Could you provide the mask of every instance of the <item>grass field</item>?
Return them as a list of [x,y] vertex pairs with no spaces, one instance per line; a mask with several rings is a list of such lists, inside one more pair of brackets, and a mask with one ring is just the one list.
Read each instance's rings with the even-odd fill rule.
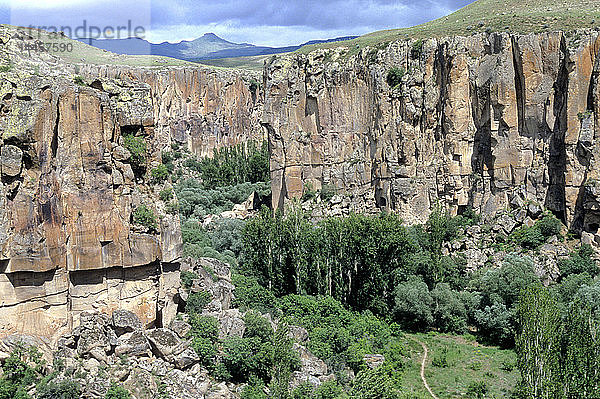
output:
[[504,350],[497,347],[490,347],[479,344],[470,336],[459,336],[429,333],[431,334],[405,334],[405,345],[409,348],[410,360],[404,375],[404,386],[409,390],[426,396],[429,395],[422,382],[420,372],[423,351],[421,346],[417,341],[425,342],[429,349],[429,353],[425,371],[426,378],[433,391],[440,399],[461,398],[468,397],[469,386],[483,381],[487,389],[486,397],[499,398],[505,398],[509,397],[519,378],[519,373],[516,367],[516,356],[513,350]]

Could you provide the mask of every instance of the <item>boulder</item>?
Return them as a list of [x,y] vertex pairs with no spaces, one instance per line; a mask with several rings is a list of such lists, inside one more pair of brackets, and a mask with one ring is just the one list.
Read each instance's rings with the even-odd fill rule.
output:
[[169,328],[173,331],[181,338],[185,338],[191,329],[191,325],[181,320],[173,320],[170,325]]
[[143,331],[138,330],[133,332],[123,334],[123,335],[118,338],[118,344],[115,349],[115,354],[120,355],[145,356],[151,356],[151,348],[150,344]]
[[[180,339],[176,333],[171,330],[164,328],[149,330],[147,336],[152,346],[154,354],[175,365],[177,362],[177,357],[189,348],[187,342]],[[188,353],[179,360],[184,365],[188,360],[185,358],[193,358],[194,356],[188,352]]]
[[114,311],[112,315],[112,324],[114,327],[115,331],[119,336],[125,333],[143,329],[142,323],[139,319],[136,314],[130,311],[122,309]]
[[19,148],[15,146],[11,145],[5,145],[0,148],[0,163],[2,174],[8,176],[13,177],[18,176],[21,172],[22,165],[23,151]]
[[174,362],[177,367],[181,369],[185,369],[199,362],[200,360],[199,355],[191,347],[187,347],[180,353],[174,356]]

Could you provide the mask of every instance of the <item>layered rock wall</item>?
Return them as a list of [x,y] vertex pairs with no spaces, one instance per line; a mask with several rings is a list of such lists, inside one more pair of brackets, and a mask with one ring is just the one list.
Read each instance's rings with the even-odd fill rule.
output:
[[[509,207],[510,202],[535,201],[552,210],[573,229],[598,229],[597,203],[594,192],[599,170],[596,164],[600,152],[597,139],[600,133],[600,88],[598,83],[600,38],[597,31],[583,31],[567,36],[562,33],[519,35],[496,33],[423,41],[398,41],[379,48],[367,48],[348,56],[349,49],[322,50],[281,58],[270,63],[265,70],[265,104],[263,123],[268,131],[272,152],[271,160],[273,204],[281,207],[290,199],[300,197],[308,184],[317,190],[327,183],[349,197],[355,211],[394,210],[408,223],[423,222],[436,202],[441,201],[457,214],[470,206],[485,214],[495,214]],[[386,81],[388,71],[395,67],[403,74],[400,85],[392,87]]]
[[[176,314],[182,242],[178,216],[166,213],[166,204],[158,199],[162,185],[152,181],[150,170],[161,163],[161,153],[175,143],[182,144],[199,156],[210,156],[215,148],[262,139],[262,129],[258,123],[261,107],[258,83],[252,84],[253,74],[210,70],[206,68],[143,68],[108,66],[70,65],[45,52],[26,31],[4,26],[0,30],[0,62],[5,68],[0,75],[0,262],[0,335],[22,333],[53,337],[76,326],[82,311],[98,311],[110,314],[115,308],[133,311],[146,327],[168,324]],[[145,142],[143,169],[136,164],[124,141],[130,134]],[[155,227],[135,223],[134,210],[145,205],[158,219]]]
[[76,67],[83,75],[92,79],[113,79],[142,83],[148,86],[153,107],[152,111],[156,130],[161,138],[161,146],[172,143],[185,144],[197,157],[212,156],[214,149],[245,143],[250,140],[259,141],[268,140],[260,123],[263,106],[258,73],[247,71],[225,70],[214,70],[207,68],[136,68],[105,66],[82,66]]

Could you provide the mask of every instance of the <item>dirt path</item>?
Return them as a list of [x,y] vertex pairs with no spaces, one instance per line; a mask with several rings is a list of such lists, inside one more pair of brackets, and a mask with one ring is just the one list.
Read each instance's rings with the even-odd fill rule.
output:
[[428,348],[425,344],[425,343],[417,339],[413,338],[413,339],[421,345],[423,349],[423,357],[421,365],[420,375],[423,383],[425,387],[428,391],[432,397],[434,399],[439,399],[434,393],[427,382],[426,378],[425,377],[425,367],[427,359],[428,353]]

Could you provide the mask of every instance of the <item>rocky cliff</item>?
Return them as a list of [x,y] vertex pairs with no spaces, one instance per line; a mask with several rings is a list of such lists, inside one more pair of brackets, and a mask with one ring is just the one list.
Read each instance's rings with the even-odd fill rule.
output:
[[[145,325],[165,326],[176,313],[181,243],[178,217],[168,214],[157,193],[166,186],[152,182],[150,170],[161,163],[160,152],[174,143],[184,144],[199,156],[210,155],[213,149],[268,136],[271,152],[273,203],[277,207],[313,188],[336,187],[336,205],[359,212],[396,211],[409,223],[423,222],[438,200],[459,214],[470,206],[488,216],[530,201],[551,209],[574,230],[596,233],[600,224],[600,188],[597,161],[600,120],[599,56],[600,36],[596,31],[518,35],[495,33],[421,41],[397,41],[379,47],[323,49],[274,59],[265,67],[262,90],[251,73],[188,67],[139,67],[72,65],[39,49],[24,53],[22,43],[36,42],[26,32],[3,27],[1,41],[0,163],[2,196],[0,202],[0,316],[0,334],[34,331],[48,337],[77,325],[80,311],[125,309],[133,311]],[[136,169],[123,136],[141,137],[147,146],[144,170]],[[134,223],[133,212],[143,204],[159,217],[155,228]]]
[[[261,130],[258,122],[257,89],[251,90],[248,78],[239,74],[228,75],[200,68],[182,69],[157,68],[93,67],[67,64],[44,51],[28,33],[4,26],[0,35],[0,112],[0,170],[0,334],[25,333],[53,337],[76,326],[82,311],[101,311],[109,314],[116,309],[132,310],[146,327],[166,325],[175,316],[182,244],[178,216],[168,214],[157,195],[163,186],[152,181],[150,170],[161,163],[160,152],[174,142],[185,143],[198,155],[211,154],[214,148],[248,140]],[[123,136],[132,136],[144,143],[144,166],[137,168]],[[136,223],[134,211],[143,206],[158,218],[155,226]]]
[[156,130],[161,138],[159,145],[164,146],[173,142],[186,145],[188,149],[198,156],[212,156],[214,149],[246,142],[250,140],[262,141],[267,139],[259,122],[262,114],[262,97],[258,83],[259,75],[251,71],[215,70],[207,68],[139,68],[82,65],[73,68],[90,79],[114,79],[142,84],[147,88],[152,106],[152,115]]
[[[573,34],[553,33],[522,35],[495,33],[421,41],[401,40],[377,47],[324,49],[274,60],[264,69],[265,99],[263,124],[268,131],[271,148],[273,204],[281,207],[290,199],[300,197],[307,187],[318,189],[327,183],[349,198],[349,207],[358,211],[394,210],[410,223],[423,222],[436,202],[444,203],[456,214],[470,206],[487,215],[499,213],[513,203],[532,201],[548,207],[573,229],[596,232],[599,224],[597,193],[600,122],[600,86],[598,80],[600,39],[597,31],[581,31]],[[386,78],[393,67],[399,82]]]

